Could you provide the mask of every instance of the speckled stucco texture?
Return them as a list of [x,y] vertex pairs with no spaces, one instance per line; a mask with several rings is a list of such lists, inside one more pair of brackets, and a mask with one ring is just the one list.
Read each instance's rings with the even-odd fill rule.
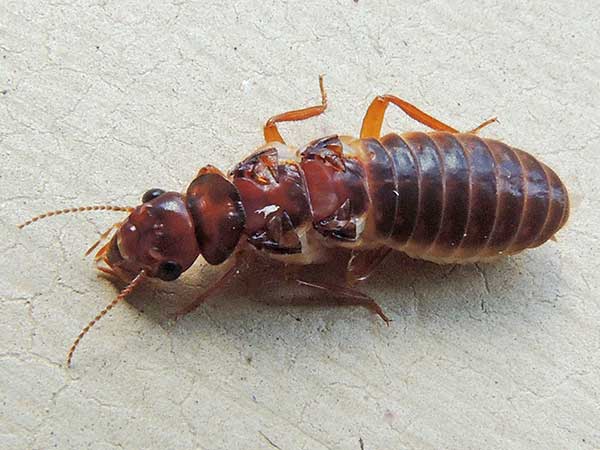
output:
[[[6,449],[350,449],[600,449],[600,278],[598,273],[600,244],[600,20],[596,1],[445,1],[403,2],[360,0],[276,2],[54,1],[0,1],[0,259],[0,447]],[[57,217],[19,231],[15,225],[47,209],[102,203],[134,205],[148,187],[183,190],[207,162],[227,170],[261,143],[261,126],[270,115],[319,102],[317,76],[325,75],[331,108],[319,119],[281,126],[288,141],[298,146],[326,134],[358,134],[363,114],[374,95],[393,92],[459,129],[469,129],[493,115],[500,120],[482,133],[529,151],[556,170],[572,192],[575,205],[570,222],[552,243],[491,265],[437,266],[394,255],[364,286],[394,321],[389,327],[363,309],[287,303],[277,282],[252,287],[242,275],[210,302],[177,323],[166,313],[175,301],[192,298],[216,272],[200,263],[177,283],[148,283],[101,321],[83,341],[70,371],[63,366],[66,350],[81,328],[116,295],[117,288],[97,274],[83,252],[109,224],[124,217],[114,212]],[[384,129],[398,131],[424,128],[392,109]],[[276,269],[256,265],[255,276],[277,280]]]

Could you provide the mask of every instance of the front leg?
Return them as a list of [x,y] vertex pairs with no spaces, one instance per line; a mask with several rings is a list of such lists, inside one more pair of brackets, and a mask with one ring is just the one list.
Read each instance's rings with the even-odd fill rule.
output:
[[193,301],[176,312],[175,316],[178,320],[196,309],[222,288],[224,287],[226,283],[234,277],[239,271],[239,259],[235,259],[231,264],[230,268],[224,272],[202,292]]

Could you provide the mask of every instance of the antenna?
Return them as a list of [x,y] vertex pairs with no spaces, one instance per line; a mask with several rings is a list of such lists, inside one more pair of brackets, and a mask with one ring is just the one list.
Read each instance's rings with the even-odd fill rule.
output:
[[115,299],[111,302],[92,320],[84,327],[69,349],[66,362],[68,367],[70,367],[72,358],[75,351],[81,340],[95,324],[111,310],[115,306],[129,295],[143,280],[145,276],[145,273],[142,269],[134,278],[119,294]]
[[70,213],[75,213],[87,211],[117,211],[130,212],[135,209],[132,207],[121,206],[105,205],[97,205],[93,206],[86,206],[67,208],[53,211],[49,211],[34,217],[28,220],[23,223],[18,225],[18,228],[21,229],[37,221],[48,217]]

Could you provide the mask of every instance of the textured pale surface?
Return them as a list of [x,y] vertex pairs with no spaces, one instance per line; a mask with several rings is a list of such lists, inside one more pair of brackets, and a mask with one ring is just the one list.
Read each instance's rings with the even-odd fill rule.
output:
[[[241,0],[213,7],[206,2],[28,2],[0,1],[0,220],[2,225],[0,295],[0,448],[200,448],[204,449],[273,448],[266,438],[282,449],[358,449],[361,436],[366,449],[433,448],[600,448],[599,170],[600,166],[600,23],[596,2],[455,2],[435,0],[408,7],[399,2],[305,0],[290,4]],[[143,314],[129,304],[120,305],[84,340],[70,371],[63,366],[66,349],[83,325],[116,294],[114,286],[96,276],[82,250],[120,214],[102,213],[56,218],[18,232],[14,224],[49,208],[98,203],[134,204],[148,187],[183,189],[201,165],[211,163],[227,169],[261,142],[260,125],[269,115],[318,101],[317,75],[325,72],[331,108],[322,119],[283,127],[289,141],[299,144],[331,132],[355,134],[371,97],[391,91],[456,127],[466,129],[493,115],[501,120],[483,133],[530,151],[556,170],[580,200],[567,228],[545,246],[494,265],[443,267],[396,257],[377,273],[366,287],[395,321],[389,328],[361,309],[264,304],[256,292],[247,295],[243,281],[177,324],[165,319],[162,307],[177,297],[190,296],[206,277],[197,272],[172,285],[146,285],[132,301],[146,307]],[[399,131],[418,126],[393,111],[386,127]]]

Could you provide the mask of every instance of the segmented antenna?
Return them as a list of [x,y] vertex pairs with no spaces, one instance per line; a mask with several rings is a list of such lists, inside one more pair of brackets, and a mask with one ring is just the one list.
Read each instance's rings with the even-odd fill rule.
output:
[[37,221],[48,217],[70,213],[74,213],[88,211],[117,211],[130,212],[135,209],[132,207],[121,206],[105,205],[96,205],[94,206],[87,206],[67,208],[64,209],[46,212],[30,219],[21,224],[18,225],[18,228],[21,229]]
[[82,330],[71,346],[68,352],[66,361],[67,367],[71,367],[71,361],[74,353],[81,340],[96,323],[103,317],[115,306],[124,299],[144,280],[145,273],[142,269],[135,277],[119,294],[114,300],[110,303],[92,320]]

